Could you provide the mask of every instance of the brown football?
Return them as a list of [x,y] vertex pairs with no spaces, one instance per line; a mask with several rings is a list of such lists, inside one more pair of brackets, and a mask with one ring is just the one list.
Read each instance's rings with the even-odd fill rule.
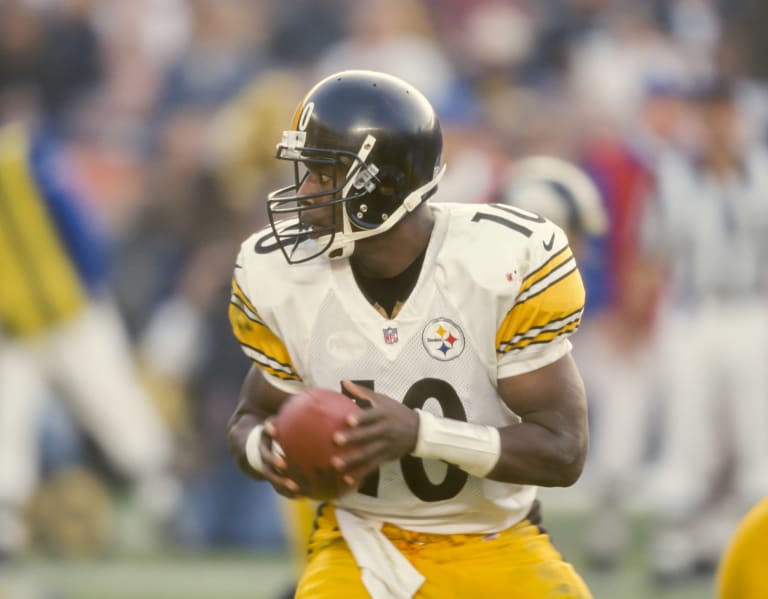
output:
[[309,388],[288,398],[283,404],[274,422],[276,430],[275,439],[288,465],[287,474],[299,483],[306,495],[315,499],[326,500],[338,497],[354,489],[344,483],[339,473],[331,464],[331,458],[335,455],[343,455],[343,449],[333,443],[333,433],[347,427],[347,416],[362,410],[352,399],[339,392],[322,388]]

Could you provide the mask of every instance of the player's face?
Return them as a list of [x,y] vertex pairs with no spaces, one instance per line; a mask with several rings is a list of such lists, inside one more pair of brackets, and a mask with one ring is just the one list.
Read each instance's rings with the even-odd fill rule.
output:
[[303,178],[298,190],[298,195],[311,195],[315,197],[302,199],[299,203],[303,206],[313,207],[313,209],[302,211],[302,220],[305,224],[317,229],[334,224],[334,218],[333,210],[341,210],[340,205],[322,207],[327,203],[334,199],[338,190],[339,175],[338,168],[331,165],[321,165],[309,167]]

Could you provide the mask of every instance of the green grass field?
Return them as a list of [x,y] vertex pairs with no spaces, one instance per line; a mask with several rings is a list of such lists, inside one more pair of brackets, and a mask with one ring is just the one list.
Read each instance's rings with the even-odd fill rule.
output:
[[[253,553],[163,553],[132,556],[119,555],[100,559],[82,559],[56,560],[36,558],[0,565],[0,599],[276,599],[292,580],[294,571],[290,560],[283,554]],[[710,599],[714,597],[711,577],[665,589],[655,588],[648,575],[643,518],[638,517],[634,524],[634,545],[617,570],[609,574],[592,572],[585,566],[581,543],[585,529],[584,517],[574,513],[550,513],[545,518],[546,527],[558,548],[573,563],[586,579],[596,599]]]

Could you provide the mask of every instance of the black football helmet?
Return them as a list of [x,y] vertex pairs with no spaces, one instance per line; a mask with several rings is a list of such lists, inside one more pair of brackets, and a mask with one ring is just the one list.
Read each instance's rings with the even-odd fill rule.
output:
[[[439,121],[433,108],[423,94],[407,83],[391,75],[366,70],[352,70],[331,75],[315,85],[300,103],[294,116],[291,130],[285,131],[277,149],[277,159],[294,161],[294,184],[274,191],[268,195],[267,210],[273,232],[288,262],[297,264],[326,253],[331,259],[351,256],[355,241],[385,232],[434,194],[444,171],[441,167],[442,137]],[[307,195],[298,192],[309,170],[323,165],[342,175],[333,178],[333,190]],[[307,224],[307,212],[333,206],[333,223],[321,226]],[[332,199],[315,205],[311,200],[316,197],[332,195]]]

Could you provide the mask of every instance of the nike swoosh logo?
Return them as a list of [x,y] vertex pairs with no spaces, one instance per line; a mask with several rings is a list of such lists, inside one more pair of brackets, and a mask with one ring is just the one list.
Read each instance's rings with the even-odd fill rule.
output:
[[553,247],[555,238],[555,234],[553,233],[549,241],[547,242],[542,242],[545,250],[550,251]]

